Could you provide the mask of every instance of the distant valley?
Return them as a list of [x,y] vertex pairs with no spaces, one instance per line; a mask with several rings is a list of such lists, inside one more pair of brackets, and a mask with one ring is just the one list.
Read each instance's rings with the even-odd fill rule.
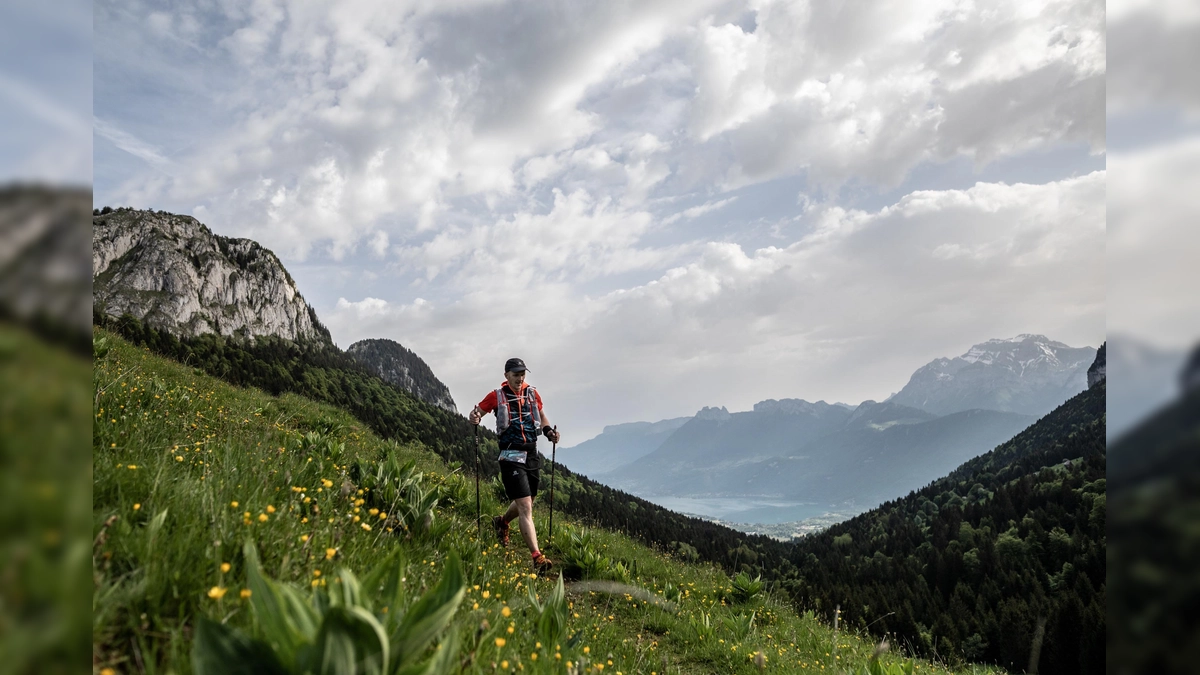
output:
[[803,530],[808,524],[847,517],[916,490],[968,460],[995,448],[1088,386],[1088,370],[1097,357],[1095,347],[1072,347],[1039,335],[1024,334],[1014,338],[987,340],[958,357],[937,359],[916,370],[905,387],[883,402],[867,401],[855,406],[791,399],[762,401],[749,411],[732,413],[722,407],[706,407],[692,417],[608,426],[595,438],[559,451],[560,461],[573,470],[670,508],[698,514],[748,532]]

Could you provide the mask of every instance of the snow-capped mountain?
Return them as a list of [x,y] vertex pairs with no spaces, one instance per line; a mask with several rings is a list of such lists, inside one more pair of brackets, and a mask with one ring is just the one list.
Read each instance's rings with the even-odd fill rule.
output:
[[1072,347],[1040,335],[1022,334],[1013,338],[989,340],[973,346],[960,357],[937,359],[917,370],[903,389],[888,400],[892,402],[921,409],[940,416],[971,409],[987,409],[1041,416],[1049,412],[1072,396],[1087,388],[1087,373],[1095,358],[1097,350],[1091,347]]

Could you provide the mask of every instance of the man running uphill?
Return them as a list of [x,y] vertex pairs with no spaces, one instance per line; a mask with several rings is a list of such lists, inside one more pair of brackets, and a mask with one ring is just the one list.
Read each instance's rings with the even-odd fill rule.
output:
[[553,563],[539,551],[533,519],[533,500],[538,491],[540,475],[540,462],[536,448],[537,434],[541,434],[556,444],[560,437],[544,414],[542,400],[536,389],[525,382],[527,368],[520,358],[511,358],[505,364],[505,383],[489,394],[470,412],[469,420],[477,426],[486,413],[496,413],[498,439],[500,452],[499,461],[501,476],[507,497],[512,501],[504,514],[493,518],[493,525],[501,545],[507,546],[509,539],[509,523],[517,518],[522,536],[531,552],[535,569],[546,572]]

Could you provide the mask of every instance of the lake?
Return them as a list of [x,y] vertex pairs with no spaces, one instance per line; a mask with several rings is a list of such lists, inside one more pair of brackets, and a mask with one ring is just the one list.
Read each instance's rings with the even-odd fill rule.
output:
[[846,510],[846,505],[837,505],[758,498],[736,498],[732,497],[716,498],[703,498],[670,496],[638,495],[639,497],[673,511],[710,517],[732,522],[774,524],[799,521],[821,516],[829,512]]

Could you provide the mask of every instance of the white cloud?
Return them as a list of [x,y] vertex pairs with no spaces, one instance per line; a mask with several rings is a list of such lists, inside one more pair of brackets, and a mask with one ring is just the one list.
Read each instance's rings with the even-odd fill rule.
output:
[[1123,112],[1142,106],[1180,106],[1194,118],[1200,111],[1200,82],[1194,73],[1194,64],[1200,61],[1200,12],[1195,3],[1182,0],[1151,2],[1143,0],[1120,0],[1108,4],[1108,107],[1110,114]]
[[837,185],[853,177],[890,185],[898,183],[909,169],[922,161],[943,160],[962,154],[984,162],[1040,145],[1083,140],[1099,151],[1104,145],[1104,3],[1049,3],[1034,7],[1017,3],[883,3],[849,6],[769,2],[758,4],[756,29],[750,33],[735,25],[711,26],[698,31],[696,42],[697,95],[692,106],[692,132],[700,141],[723,137],[732,151],[732,165],[724,171],[724,184],[734,187],[804,170],[820,185]]
[[93,119],[92,128],[99,137],[107,139],[119,148],[156,168],[166,168],[170,166],[170,161],[162,153],[162,149],[145,141],[101,119]]
[[[258,0],[149,7],[132,0],[127,9],[97,12],[97,32],[118,45],[98,62],[103,82],[123,93],[124,78],[163,96],[99,96],[100,133],[151,165],[142,174],[101,163],[106,203],[196,212],[219,233],[256,238],[291,263],[314,257],[343,270],[351,260],[366,266],[315,289],[322,318],[338,338],[391,337],[420,353],[462,401],[508,355],[526,355],[539,380],[558,392],[566,419],[580,425],[689,413],[703,404],[743,405],[772,396],[855,397],[911,372],[915,360],[952,353],[979,339],[1035,331],[1079,343],[1103,316],[1103,174],[1036,185],[979,184],[970,189],[916,191],[884,209],[857,209],[839,200],[838,186],[894,186],[920,164],[968,156],[976,163],[1081,142],[1104,151],[1104,8],[1101,2],[836,4],[755,0],[747,2],[541,3]],[[594,420],[589,400],[628,387],[631,399]],[[770,225],[776,248],[750,248]],[[156,39],[145,39],[146,19],[126,25],[119,16],[148,17]],[[169,95],[199,110],[163,109]]]
[[703,214],[717,210],[736,201],[737,197],[732,197],[720,200],[707,202],[703,204],[683,210],[664,219],[662,224],[670,224],[678,221],[681,219],[693,219]]
[[[175,158],[182,169],[166,182],[148,178],[110,201],[122,203],[135,194],[159,207],[204,202],[221,230],[239,229],[292,258],[304,259],[314,250],[338,259],[386,224],[392,238],[436,226],[457,198],[482,197],[489,209],[502,209],[542,185],[612,197],[631,209],[667,183],[677,164],[686,163],[687,180],[733,187],[806,170],[815,185],[837,185],[851,177],[892,185],[919,162],[965,154],[983,160],[1065,140],[1084,140],[1103,147],[1103,7],[1095,3],[1052,3],[1032,12],[1025,5],[887,4],[859,7],[852,14],[816,4],[754,3],[756,25],[751,33],[720,18],[703,4],[675,2],[563,7],[548,15],[543,9],[472,3],[456,8],[414,3],[404,6],[365,0],[334,5],[259,0],[249,5],[224,5],[225,35],[186,29],[227,51],[244,68],[233,71],[212,98],[238,123]],[[262,177],[273,179],[288,199],[279,205],[255,199],[241,187]],[[150,23],[164,31],[196,22],[193,7],[155,12]],[[643,93],[616,106],[610,104],[631,87]],[[669,129],[652,127],[672,118],[691,126]]]
[[[459,399],[469,400],[478,388],[490,386],[495,364],[514,354],[525,355],[547,392],[554,392],[561,420],[592,431],[607,423],[690,414],[703,405],[726,405],[741,410],[764,398],[801,396],[853,402],[897,390],[916,367],[937,356],[958,353],[975,341],[1039,331],[1072,344],[1098,346],[1104,332],[1105,174],[1097,174],[1043,185],[979,184],[967,190],[916,192],[877,212],[815,207],[816,228],[789,246],[748,251],[733,243],[710,243],[654,280],[591,298],[547,275],[524,274],[540,263],[519,260],[485,274],[478,269],[479,254],[459,274],[474,288],[452,304],[417,311],[415,304],[349,312],[350,303],[340,302],[332,324],[338,336],[388,336],[421,353]],[[596,412],[593,402],[621,390],[612,407]],[[502,263],[498,230],[488,253]],[[967,251],[970,255],[946,256],[948,250]]]
[[1120,179],[1113,181],[1108,190],[1108,326],[1112,332],[1132,335],[1156,344],[1189,349],[1200,336],[1200,296],[1194,291],[1197,287],[1196,262],[1200,257],[1200,229],[1196,225],[1200,210],[1192,191],[1200,178],[1200,138],[1193,137],[1182,142],[1110,156],[1108,160],[1110,173]]
[[389,238],[387,233],[383,231],[377,231],[371,239],[370,247],[373,254],[378,258],[383,258],[387,253],[389,245]]

